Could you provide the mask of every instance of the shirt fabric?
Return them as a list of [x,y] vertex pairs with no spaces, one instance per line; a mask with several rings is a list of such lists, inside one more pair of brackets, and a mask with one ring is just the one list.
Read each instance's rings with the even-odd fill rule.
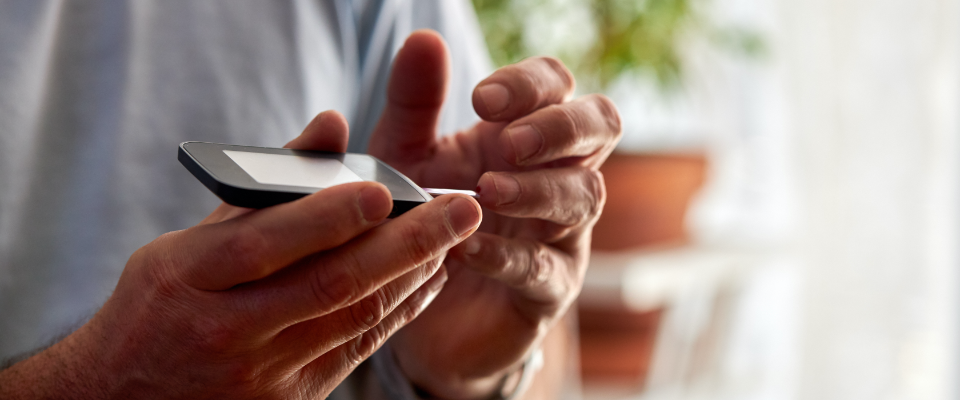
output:
[[165,232],[194,226],[220,202],[176,160],[177,144],[190,140],[277,147],[297,136],[316,113],[332,108],[346,114],[351,126],[350,151],[362,152],[384,105],[391,59],[411,31],[422,28],[435,29],[447,39],[451,53],[451,83],[441,121],[441,132],[451,132],[477,121],[469,99],[473,86],[490,72],[490,64],[472,8],[466,0],[291,0],[287,1],[187,0],[94,0],[76,1],[34,0],[0,2],[0,360],[40,347],[88,319],[110,295],[127,260],[135,250]]

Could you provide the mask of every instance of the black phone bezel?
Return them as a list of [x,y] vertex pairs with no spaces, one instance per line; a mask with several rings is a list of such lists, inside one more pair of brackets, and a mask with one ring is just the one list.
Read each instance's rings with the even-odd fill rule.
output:
[[373,156],[364,154],[342,153],[233,145],[205,142],[190,141],[179,144],[178,161],[210,190],[225,202],[235,206],[249,208],[264,208],[296,200],[323,189],[322,188],[264,184],[257,182],[229,157],[222,150],[226,150],[332,159],[340,161],[363,180],[379,182],[386,186],[393,197],[393,208],[389,217],[395,217],[433,198],[407,177]]

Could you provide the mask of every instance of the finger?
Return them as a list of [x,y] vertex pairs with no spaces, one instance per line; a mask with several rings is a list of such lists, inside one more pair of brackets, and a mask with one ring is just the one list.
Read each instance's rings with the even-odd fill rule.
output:
[[192,287],[205,290],[223,290],[242,283],[260,279],[310,254],[336,247],[383,221],[392,210],[392,200],[389,192],[382,184],[371,182],[355,182],[331,187],[295,201],[248,213],[239,217],[214,224],[201,225],[172,234],[162,243],[174,247],[175,251],[161,251],[176,267],[174,274]]
[[523,172],[488,172],[482,175],[478,183],[478,201],[482,206],[502,215],[518,218],[538,218],[566,226],[577,226],[597,219],[605,201],[605,189],[602,175],[597,171],[581,167],[568,167],[566,168],[545,169]]
[[443,287],[442,282],[438,283],[429,282],[414,293],[377,325],[356,337],[318,358],[301,369],[301,377],[320,384],[327,382],[339,382],[362,362],[371,356],[395,333],[401,328],[413,320],[427,308]]
[[346,152],[349,136],[349,126],[344,116],[336,110],[329,110],[320,113],[307,125],[299,136],[287,143],[284,147],[293,149],[325,151],[334,152]]
[[396,218],[335,249],[305,259],[294,268],[263,281],[241,288],[236,292],[241,314],[249,313],[256,316],[265,324],[284,328],[293,324],[328,314],[351,305],[368,296],[386,284],[432,260],[442,257],[448,249],[473,232],[481,221],[481,208],[472,198],[461,195],[448,195],[439,197]]
[[397,307],[417,290],[431,292],[439,290],[447,279],[446,271],[441,266],[441,259],[435,259],[387,284],[355,304],[320,318],[312,319],[286,328],[273,339],[269,351],[284,360],[285,365],[299,368],[322,355],[373,328],[390,315]]
[[551,57],[533,57],[497,70],[489,77],[479,83],[473,93],[472,99],[475,111],[483,119],[489,121],[508,121],[528,114],[547,105],[563,103],[572,96],[575,86],[574,76],[560,61]]
[[570,267],[577,265],[572,257],[556,249],[533,240],[515,239],[480,232],[476,233],[449,252],[446,262],[450,264],[465,267],[497,280],[514,289],[528,302],[527,309],[531,314],[540,315],[550,312],[564,304],[569,297],[573,296],[579,277],[578,271]]
[[436,131],[448,79],[448,51],[442,38],[435,32],[427,30],[419,30],[410,35],[398,53],[394,61],[387,90],[387,102],[381,118],[372,135],[368,150],[370,154],[392,162],[401,158],[413,160],[420,159],[431,151],[436,142]]
[[598,161],[592,167],[598,167],[614,148],[622,134],[620,115],[612,101],[604,95],[595,94],[582,97],[570,102],[541,109],[532,114],[511,123],[501,134],[500,140],[503,156],[506,161],[519,166],[540,164],[568,157],[583,157],[599,154]]

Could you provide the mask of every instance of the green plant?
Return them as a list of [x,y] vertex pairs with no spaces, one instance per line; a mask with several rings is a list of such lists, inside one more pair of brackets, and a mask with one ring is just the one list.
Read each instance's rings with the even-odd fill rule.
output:
[[[737,27],[719,28],[697,10],[703,8],[696,2],[708,0],[473,0],[494,62],[503,66],[536,54],[546,54],[556,56],[565,62],[573,71],[581,84],[591,89],[603,89],[624,73],[640,72],[651,76],[662,89],[674,88],[681,82],[683,73],[683,59],[680,54],[681,42],[690,35],[702,35],[720,47],[754,57],[764,52],[763,42],[756,33]],[[538,46],[533,38],[555,34],[568,34],[569,43],[585,37],[591,39],[587,45]],[[569,17],[579,13],[589,14],[587,18],[576,23],[569,22]],[[545,32],[535,30],[550,30],[551,25],[568,24],[564,29]],[[531,21],[549,21],[531,29]]]

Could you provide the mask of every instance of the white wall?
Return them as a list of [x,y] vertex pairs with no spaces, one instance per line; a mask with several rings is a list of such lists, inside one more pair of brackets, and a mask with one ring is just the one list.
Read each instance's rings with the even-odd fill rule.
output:
[[958,295],[957,251],[958,195],[958,97],[960,18],[957,0],[779,0],[778,67],[782,72],[787,109],[798,201],[797,252],[804,269],[804,283],[799,399],[952,399],[958,396],[957,344]]
[[[960,399],[960,329],[960,256],[960,195],[960,0],[714,0],[715,14],[723,20],[753,26],[763,31],[772,53],[759,66],[694,51],[695,81],[709,104],[705,118],[712,129],[714,179],[694,213],[692,222],[703,241],[731,240],[786,247],[782,255],[796,263],[799,298],[798,332],[770,329],[764,333],[795,338],[796,366],[775,362],[768,365],[782,370],[772,376],[796,375],[760,398],[815,400],[882,399]],[[775,319],[756,313],[748,325],[773,327]]]

